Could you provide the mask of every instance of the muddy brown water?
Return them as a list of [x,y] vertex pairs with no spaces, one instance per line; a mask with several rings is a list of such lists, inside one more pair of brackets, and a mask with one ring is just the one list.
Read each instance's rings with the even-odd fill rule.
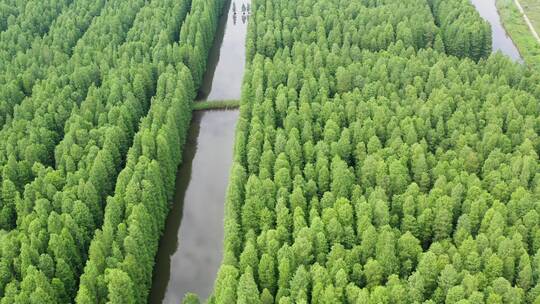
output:
[[[183,161],[177,173],[176,192],[160,243],[154,268],[153,283],[148,303],[179,304],[187,292],[197,293],[203,302],[210,295],[222,259],[223,247],[223,225],[225,196],[228,183],[229,172],[232,164],[235,128],[239,113],[234,111],[199,111],[194,113],[186,144],[183,153]],[[249,0],[240,1],[236,0],[225,5],[214,44],[209,55],[208,67],[197,100],[215,100],[236,99],[240,98],[245,61],[245,40],[247,29],[248,14],[242,14],[242,3],[247,7]],[[236,15],[233,11],[233,2],[236,2]]]

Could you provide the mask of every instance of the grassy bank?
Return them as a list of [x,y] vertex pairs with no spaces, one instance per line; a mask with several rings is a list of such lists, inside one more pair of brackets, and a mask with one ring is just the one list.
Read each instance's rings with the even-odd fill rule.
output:
[[193,106],[193,110],[197,111],[198,110],[203,110],[224,109],[235,109],[239,107],[239,100],[215,100],[211,101],[201,101],[195,102]]
[[519,0],[528,17],[532,23],[536,31],[540,33],[540,1],[536,0]]
[[[536,68],[540,67],[540,45],[534,38],[523,17],[520,13],[513,0],[496,0],[497,7],[499,11],[504,26],[514,42],[517,46],[526,63]],[[540,8],[538,5],[528,5],[525,3],[532,3],[537,0],[529,0],[522,3],[527,14],[537,28],[540,21],[540,9],[538,12],[534,11]]]

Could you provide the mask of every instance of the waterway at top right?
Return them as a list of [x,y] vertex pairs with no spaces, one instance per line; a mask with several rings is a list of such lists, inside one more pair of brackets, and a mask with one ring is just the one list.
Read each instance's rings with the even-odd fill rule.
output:
[[537,70],[540,65],[540,37],[538,34],[540,31],[540,3],[536,0],[489,0],[485,1],[479,0],[475,0],[472,2],[490,3],[495,3],[496,12],[500,17],[498,19],[518,50],[522,58],[521,62],[525,62],[527,66]]
[[483,18],[490,23],[492,30],[493,52],[499,51],[515,60],[519,62],[524,62],[517,47],[514,43],[512,39],[507,33],[501,21],[501,18],[496,6],[495,0],[471,0],[472,3],[476,8],[482,17]]

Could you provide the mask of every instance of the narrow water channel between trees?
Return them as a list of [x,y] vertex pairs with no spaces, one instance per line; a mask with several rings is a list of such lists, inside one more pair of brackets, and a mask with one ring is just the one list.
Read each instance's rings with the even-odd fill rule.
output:
[[492,31],[493,47],[493,52],[499,51],[513,59],[521,63],[524,62],[516,46],[512,40],[507,34],[502,22],[496,6],[495,0],[471,0],[472,3],[476,8],[482,17],[491,24]]
[[[209,296],[222,258],[224,204],[229,172],[232,161],[235,127],[239,111],[194,112],[191,128],[184,150],[184,158],[177,175],[176,192],[156,259],[153,283],[149,303],[179,304],[187,292],[194,292],[204,300]],[[239,99],[241,92],[242,78],[245,65],[245,40],[249,15],[249,0],[233,0],[225,6],[220,22],[214,46],[211,51],[206,74],[198,98],[200,100],[212,100]],[[506,34],[495,6],[495,0],[471,0],[483,18],[490,22],[493,32],[493,51],[500,51],[517,61],[522,62],[519,52],[511,39]]]
[[183,164],[177,175],[177,192],[167,220],[165,231],[162,237],[154,271],[154,280],[149,303],[169,303],[180,304],[186,292],[194,292],[205,298],[211,290],[222,256],[223,226],[224,200],[232,158],[235,126],[238,115],[237,111],[211,111],[207,112],[195,112],[185,148]]
[[[153,275],[153,283],[149,303],[179,304],[187,292],[197,293],[203,301],[209,296],[222,258],[224,205],[229,173],[233,157],[234,135],[239,111],[218,111],[194,112],[190,130],[184,150],[182,164],[178,170],[175,196],[160,243]],[[245,63],[245,41],[249,11],[249,0],[233,0],[225,5],[214,44],[209,55],[208,66],[198,98],[200,100],[210,100],[239,99]]]

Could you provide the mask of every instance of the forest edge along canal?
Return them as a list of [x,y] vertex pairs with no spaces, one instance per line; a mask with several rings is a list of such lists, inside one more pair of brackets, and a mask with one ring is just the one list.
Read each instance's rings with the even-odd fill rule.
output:
[[500,51],[514,60],[522,63],[523,61],[521,54],[511,38],[507,33],[503,25],[494,0],[471,0],[471,2],[477,10],[482,18],[490,23],[492,31],[492,35],[493,51],[495,52]]
[[[178,171],[176,185],[176,192],[160,243],[153,275],[153,284],[148,303],[180,303],[187,292],[197,293],[203,301],[209,296],[222,258],[224,205],[230,167],[232,163],[235,128],[238,117],[238,111],[198,111],[194,113],[184,152],[184,160]],[[249,15],[249,0],[241,2],[237,0],[226,3],[214,43],[209,55],[208,66],[198,98],[205,101],[239,99],[245,64],[245,40]]]
[[[153,285],[149,303],[180,303],[187,292],[195,292],[204,301],[210,294],[222,256],[223,224],[223,208],[234,143],[234,130],[239,111],[194,112],[191,128],[185,148],[183,165],[180,166],[177,177],[177,190],[160,244],[154,271]],[[250,1],[236,2],[236,14],[234,14],[232,1],[225,5],[215,41],[208,60],[208,67],[198,99],[207,101],[239,99],[245,63],[245,40],[249,15],[242,12],[241,8],[242,4],[248,5]],[[517,61],[522,61],[518,50],[504,29],[493,0],[471,0],[481,16],[491,24],[493,39],[493,50],[501,52]]]

